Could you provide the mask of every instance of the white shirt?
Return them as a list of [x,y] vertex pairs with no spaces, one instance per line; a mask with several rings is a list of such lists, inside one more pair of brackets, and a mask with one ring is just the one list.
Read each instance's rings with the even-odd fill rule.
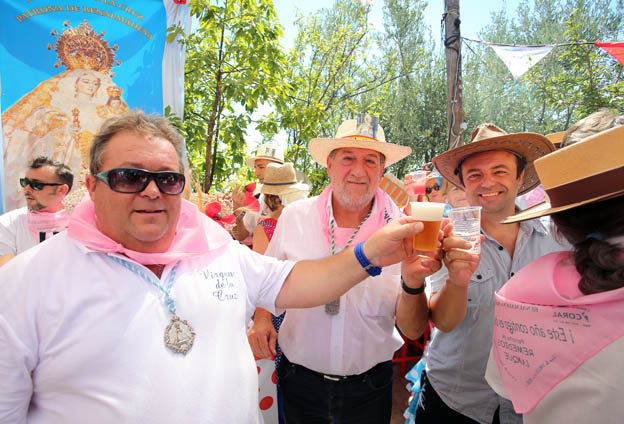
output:
[[[364,372],[381,362],[391,360],[395,351],[404,343],[395,327],[395,313],[400,291],[400,265],[384,267],[380,276],[367,278],[340,297],[340,312],[336,315],[326,314],[324,306],[306,309],[288,309],[277,338],[285,355],[290,361],[321,373],[336,375],[356,375]],[[321,230],[320,217],[317,208],[317,197],[298,201],[286,207],[281,214],[273,237],[265,254],[288,260],[315,259],[329,256],[330,252]],[[352,233],[354,229],[341,229]]]
[[8,254],[12,254],[17,255],[25,250],[38,244],[40,242],[31,233],[28,226],[28,211],[26,207],[15,209],[0,216],[0,256]]
[[[196,333],[194,344],[186,356],[170,351],[164,344],[165,329],[171,318],[159,290],[106,254],[88,250],[84,245],[63,233],[19,255],[0,269],[0,423],[185,423],[258,423],[258,373],[246,336],[246,324],[257,305],[273,311],[276,297],[293,264],[259,255],[233,241],[212,255],[179,262],[171,292],[180,318],[188,321]],[[163,271],[161,284],[165,284],[173,268],[168,265]],[[138,264],[131,262],[148,275],[150,271]]]

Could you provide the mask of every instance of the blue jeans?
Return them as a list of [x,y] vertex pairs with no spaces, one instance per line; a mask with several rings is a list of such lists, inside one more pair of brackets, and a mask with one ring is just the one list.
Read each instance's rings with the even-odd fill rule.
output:
[[382,362],[364,373],[359,375],[339,378],[337,382],[335,376],[326,376],[291,362],[283,355],[278,369],[278,375],[282,391],[285,420],[286,424],[379,424],[390,423],[392,406],[392,394],[393,372],[391,361]]

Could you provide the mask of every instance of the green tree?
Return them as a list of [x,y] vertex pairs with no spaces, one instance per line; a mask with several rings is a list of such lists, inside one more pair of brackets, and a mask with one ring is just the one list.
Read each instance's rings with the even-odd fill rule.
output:
[[[198,25],[196,30],[183,37],[182,43],[187,53],[185,68],[185,101],[183,129],[186,137],[190,161],[195,172],[201,175],[203,190],[207,192],[214,182],[218,189],[235,174],[241,171],[241,165],[244,161],[245,149],[244,135],[253,113],[262,103],[279,104],[288,88],[284,85],[285,57],[278,42],[283,30],[277,21],[272,0],[223,0],[213,3],[206,0],[192,0],[191,5],[191,14]],[[170,33],[171,38],[180,32],[175,28]],[[237,107],[243,108],[243,113],[236,113]]]
[[401,178],[410,170],[430,162],[433,157],[445,150],[447,133],[446,112],[446,85],[444,56],[437,52],[429,31],[424,22],[424,11],[427,1],[399,0],[386,0],[384,7],[385,32],[381,43],[385,66],[384,73],[398,77],[385,88],[384,105],[381,115],[388,141],[412,147],[413,153],[407,158],[393,166],[392,171]]

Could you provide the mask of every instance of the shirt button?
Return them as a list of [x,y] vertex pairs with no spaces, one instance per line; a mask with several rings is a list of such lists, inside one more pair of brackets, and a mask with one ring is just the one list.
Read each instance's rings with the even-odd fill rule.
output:
[[481,280],[482,279],[482,275],[478,274],[480,275],[477,275],[477,279]]
[[514,272],[511,272],[510,276],[513,277],[514,276]]
[[498,246],[498,250],[501,251],[504,249],[503,246]]

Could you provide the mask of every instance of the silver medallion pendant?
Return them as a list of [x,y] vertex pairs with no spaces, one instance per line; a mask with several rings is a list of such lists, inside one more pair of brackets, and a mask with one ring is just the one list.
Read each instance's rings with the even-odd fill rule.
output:
[[168,348],[175,352],[185,354],[192,348],[195,336],[195,332],[186,320],[182,320],[175,314],[173,313],[170,324],[166,327],[165,334],[165,343]]
[[330,315],[336,315],[339,313],[340,307],[340,298],[337,299],[325,305],[325,312]]

